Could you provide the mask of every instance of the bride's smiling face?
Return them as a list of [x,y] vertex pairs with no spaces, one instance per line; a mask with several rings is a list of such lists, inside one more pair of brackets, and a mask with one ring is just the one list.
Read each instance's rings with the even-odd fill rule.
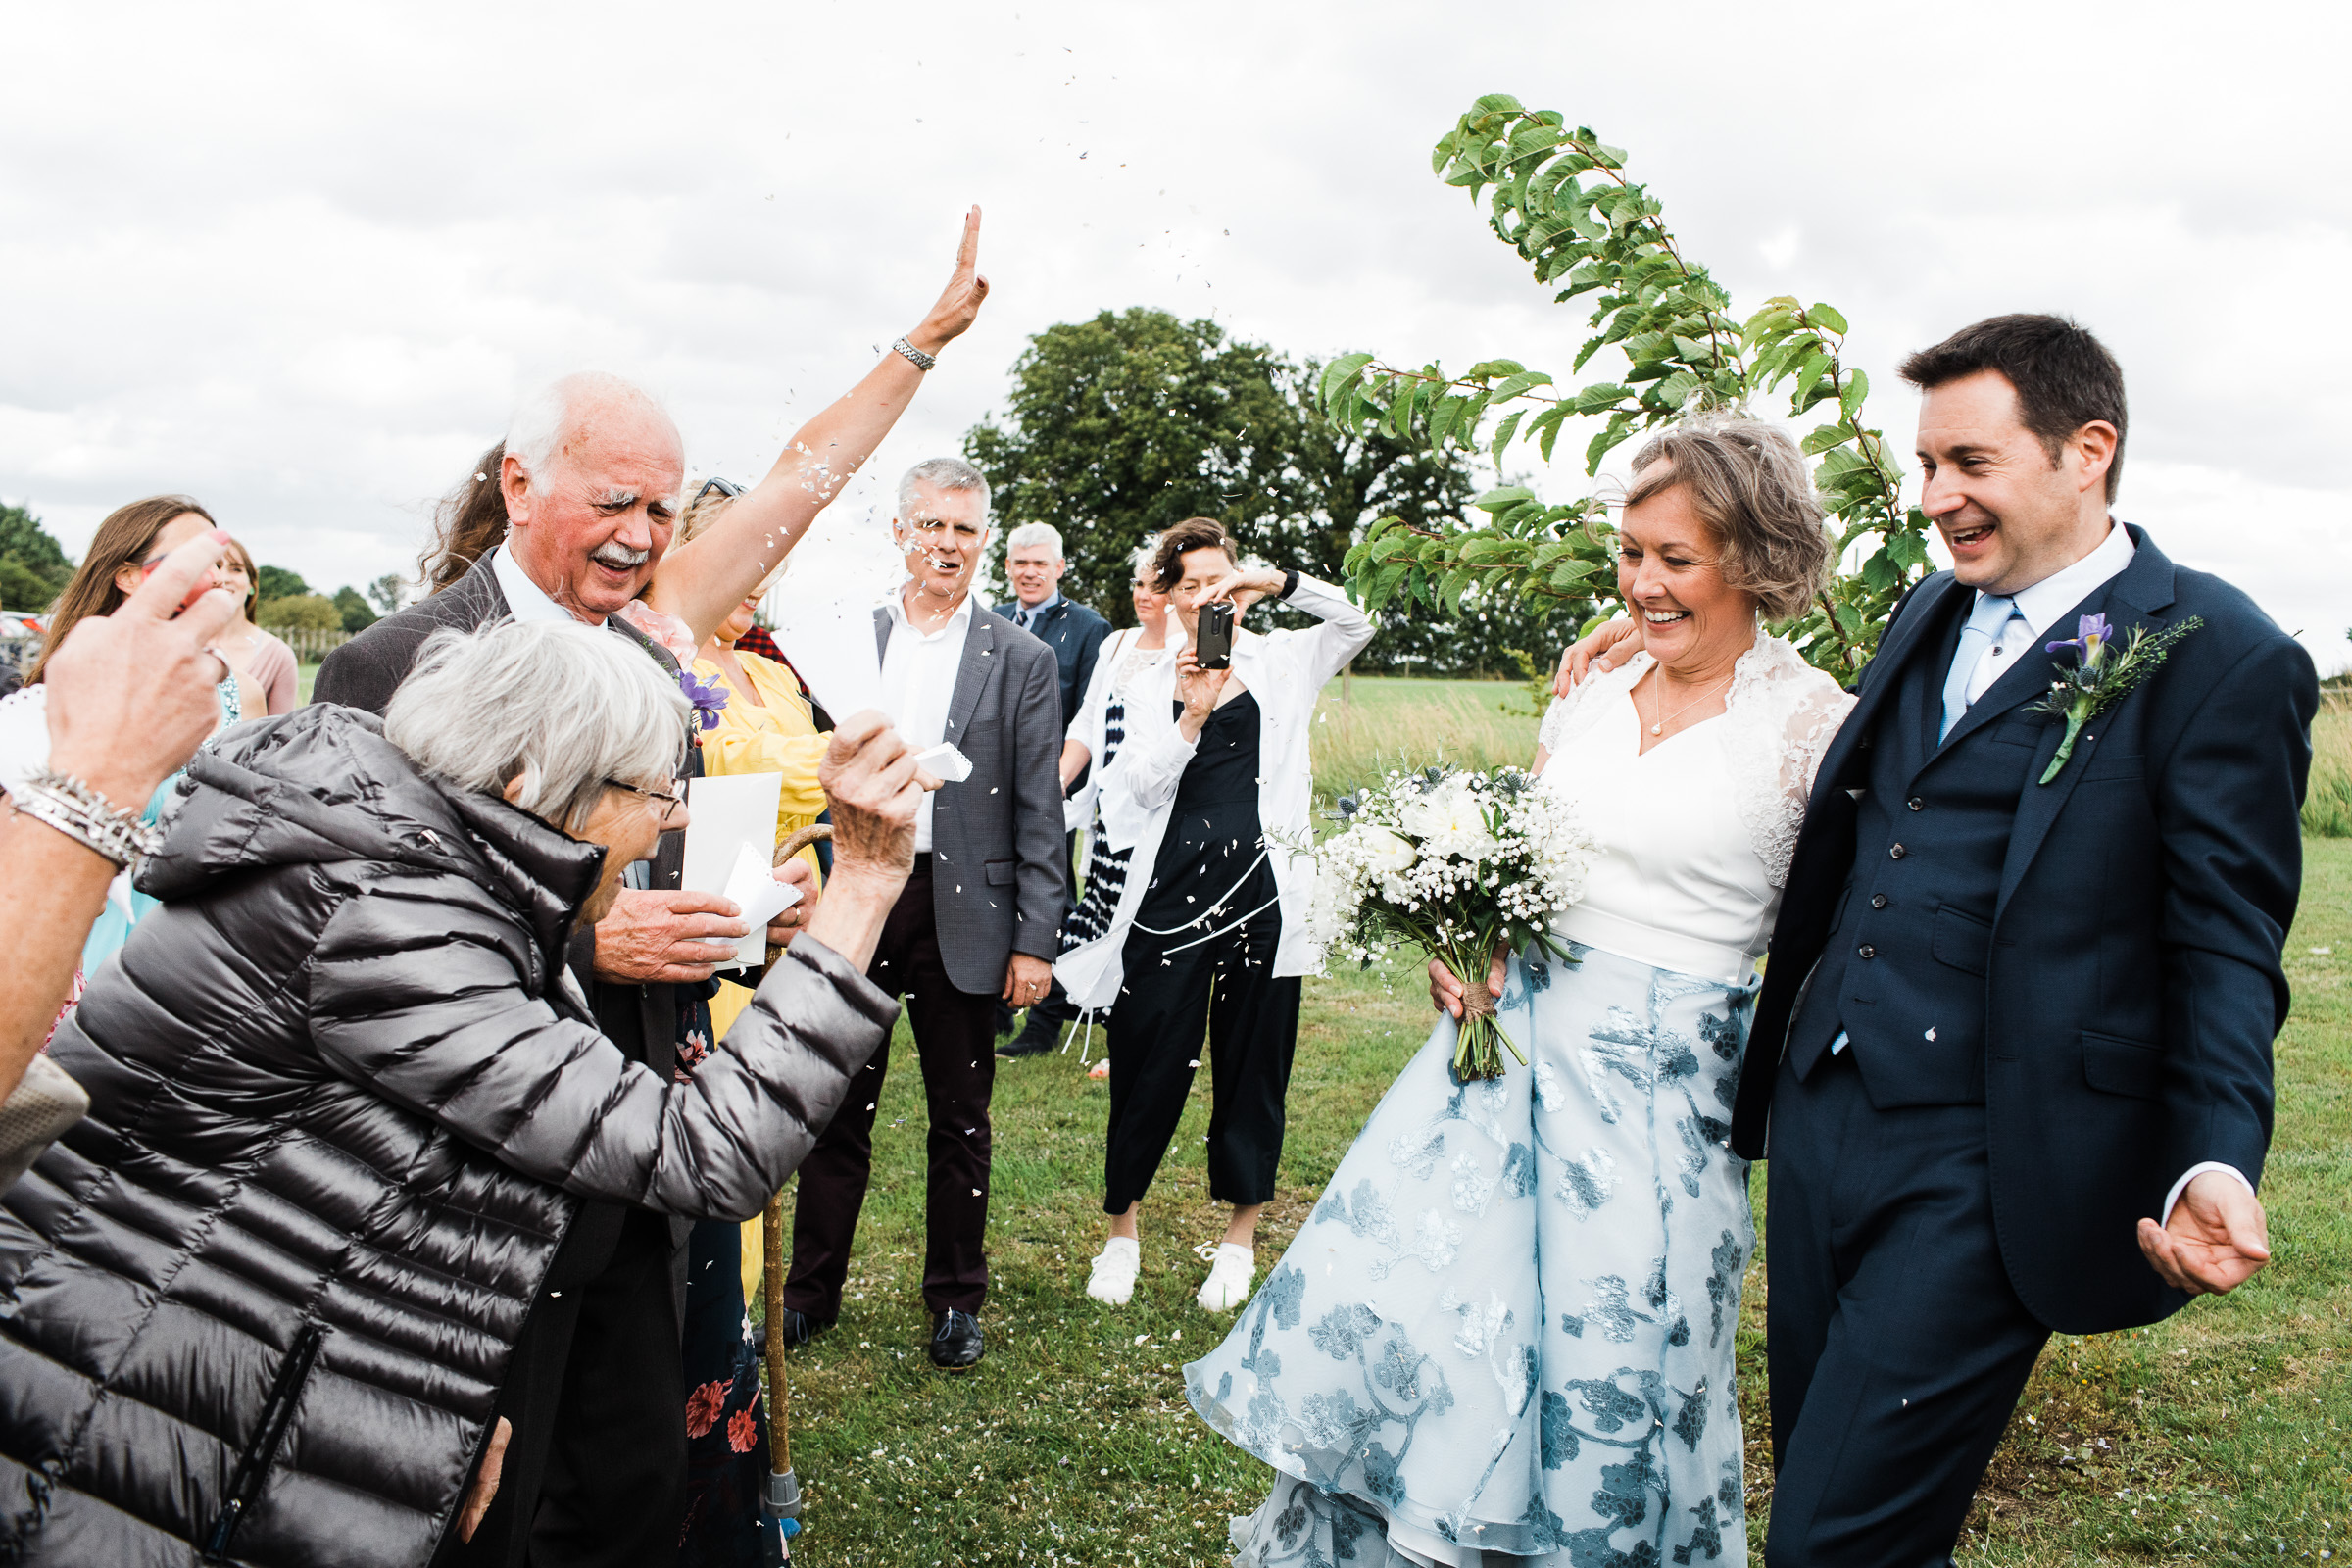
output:
[[1754,641],[1757,608],[1755,596],[1726,584],[1720,567],[1721,544],[1691,504],[1688,485],[1676,484],[1623,509],[1619,525],[1619,588],[1640,626],[1643,649],[1679,674],[1707,672],[1734,660]]

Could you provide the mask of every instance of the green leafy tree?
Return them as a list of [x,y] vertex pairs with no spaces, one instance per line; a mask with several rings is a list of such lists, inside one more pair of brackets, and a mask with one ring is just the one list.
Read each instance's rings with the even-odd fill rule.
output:
[[407,585],[406,579],[398,573],[387,573],[371,581],[365,591],[367,600],[383,615],[393,614],[400,608]]
[[314,592],[300,575],[288,569],[261,564],[257,568],[256,591],[260,602],[310,596]]
[[338,590],[331,601],[339,615],[341,630],[355,634],[380,618],[357,588],[347,585]]
[[22,507],[0,506],[0,607],[24,610],[45,610],[72,578],[74,564],[33,514]]
[[[1841,561],[1859,556],[1859,567],[1837,577],[1806,613],[1778,627],[1817,665],[1847,678],[1867,662],[1895,598],[1928,570],[1926,518],[1900,502],[1901,473],[1881,431],[1866,422],[1867,375],[1842,363],[1846,319],[1831,306],[1776,296],[1740,322],[1727,291],[1681,250],[1655,198],[1624,175],[1626,155],[1551,111],[1529,111],[1507,94],[1482,96],[1434,149],[1435,172],[1476,200],[1486,193],[1490,225],[1564,302],[1592,294],[1589,336],[1570,367],[1573,375],[1607,349],[1627,366],[1618,378],[1568,386],[1513,359],[1488,359],[1456,377],[1433,364],[1412,371],[1353,353],[1327,367],[1318,393],[1335,423],[1412,441],[1434,451],[1486,449],[1499,467],[1513,442],[1533,442],[1547,462],[1568,419],[1600,419],[1584,452],[1589,476],[1615,446],[1701,407],[1747,408],[1784,393],[1792,417],[1826,405],[1827,419],[1804,438]],[[1600,501],[1591,497],[1546,505],[1526,485],[1503,485],[1475,501],[1485,522],[1443,528],[1400,515],[1381,518],[1348,557],[1348,574],[1369,608],[1399,600],[1453,613],[1473,588],[1529,602],[1615,599],[1613,541]]]
[[345,629],[343,614],[333,600],[320,595],[305,594],[260,599],[254,616],[257,625],[270,629],[283,628],[333,631]]
[[[1297,364],[1267,345],[1231,341],[1215,323],[1139,308],[1038,333],[1015,366],[1006,417],[973,427],[964,450],[996,489],[996,563],[1012,526],[1047,521],[1061,531],[1071,565],[1063,590],[1125,624],[1133,619],[1126,588],[1128,555],[1145,537],[1188,515],[1217,516],[1251,556],[1331,580],[1344,579],[1348,553],[1383,514],[1438,529],[1459,518],[1477,492],[1467,454],[1334,421],[1317,397],[1324,368],[1312,359]],[[1559,607],[1475,593],[1458,623],[1393,617],[1359,662],[1367,669],[1507,672],[1516,667],[1510,647],[1539,647],[1556,635],[1544,624]]]
[[1280,484],[1294,414],[1276,387],[1283,362],[1263,345],[1233,341],[1211,320],[1183,321],[1163,311],[1136,308],[1051,327],[1035,336],[1014,366],[1004,421],[985,420],[966,433],[964,454],[991,480],[997,525],[990,548],[992,567],[1000,567],[1011,527],[1043,520],[1060,531],[1069,564],[1062,591],[1124,624],[1133,620],[1127,588],[1130,553],[1147,537],[1187,516],[1214,516],[1253,549],[1281,507]]

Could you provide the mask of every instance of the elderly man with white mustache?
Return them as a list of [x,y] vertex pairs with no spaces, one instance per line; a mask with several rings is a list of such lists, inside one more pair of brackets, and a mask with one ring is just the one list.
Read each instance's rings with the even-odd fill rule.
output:
[[[446,626],[469,630],[500,620],[574,619],[624,635],[671,671],[690,654],[781,561],[905,413],[936,354],[970,326],[989,289],[975,269],[980,211],[968,212],[955,270],[936,305],[854,388],[796,432],[768,474],[705,533],[671,550],[686,466],[678,428],[650,395],[618,377],[590,371],[564,377],[523,402],[509,427],[499,473],[509,531],[461,580],[365,631],[329,656],[317,680],[314,699],[382,712],[429,636]],[[552,1264],[499,1399],[514,1430],[496,1498],[460,1561],[577,1567],[668,1564],[677,1554],[676,1515],[668,1505],[686,1469],[684,1396],[678,1346],[686,1225],[629,1205],[586,1202]],[[575,932],[568,964],[589,992],[602,1033],[666,1079],[685,1019],[709,1020],[701,987],[748,929],[728,900],[680,890],[683,833],[667,832],[640,881],[590,930]],[[657,639],[619,613],[639,596],[685,624]],[[769,928],[770,942],[786,942],[814,902],[808,899]],[[796,861],[786,879],[808,880]]]

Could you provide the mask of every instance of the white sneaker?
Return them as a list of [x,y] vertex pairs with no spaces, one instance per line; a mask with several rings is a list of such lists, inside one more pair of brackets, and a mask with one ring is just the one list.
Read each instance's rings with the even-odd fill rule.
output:
[[1219,1244],[1215,1248],[1210,1271],[1197,1298],[1199,1304],[1209,1312],[1224,1312],[1238,1308],[1248,1300],[1254,1276],[1254,1252],[1252,1249],[1231,1244]]
[[1135,1238],[1110,1237],[1093,1263],[1086,1295],[1108,1305],[1123,1306],[1130,1301],[1140,1271],[1140,1244]]

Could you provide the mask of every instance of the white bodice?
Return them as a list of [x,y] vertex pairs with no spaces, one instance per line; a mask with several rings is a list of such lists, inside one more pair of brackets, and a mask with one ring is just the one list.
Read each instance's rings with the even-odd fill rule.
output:
[[1584,900],[1559,918],[1561,934],[1661,967],[1740,983],[1765,948],[1818,764],[1852,700],[1830,677],[1806,666],[1787,643],[1763,635],[1739,663],[1724,712],[1641,751],[1642,722],[1630,694],[1651,662],[1639,655],[1624,668],[1592,678],[1546,713],[1542,739],[1551,755],[1540,783],[1576,799],[1598,845]]

